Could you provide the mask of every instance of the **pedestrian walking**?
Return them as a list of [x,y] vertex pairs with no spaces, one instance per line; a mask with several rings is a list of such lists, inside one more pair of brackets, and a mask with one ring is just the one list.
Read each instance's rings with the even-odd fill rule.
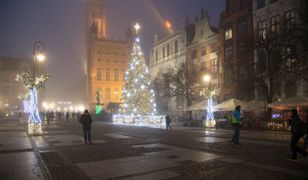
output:
[[91,128],[92,120],[91,116],[88,111],[89,110],[85,110],[83,114],[81,116],[79,120],[83,127],[83,130],[85,143],[86,145],[89,141],[90,144],[92,144],[91,137]]
[[81,116],[81,114],[79,110],[76,115],[77,119],[79,120]]
[[72,119],[75,120],[76,113],[74,112],[72,112]]
[[240,131],[241,123],[241,106],[236,106],[235,110],[232,112],[231,119],[232,126],[234,130],[234,133],[231,141],[229,142],[233,145],[240,146],[241,144],[239,142]]
[[51,111],[50,114],[50,120],[53,121],[55,117],[55,115],[54,111]]
[[308,110],[305,110],[303,114],[303,120],[305,125],[306,131],[305,130],[304,145],[304,152],[305,150],[308,154]]
[[166,126],[167,131],[168,129],[172,129],[170,125],[171,123],[171,119],[169,115],[168,114],[165,118]]
[[306,129],[304,122],[302,122],[300,118],[296,109],[292,109],[291,112],[291,119],[290,123],[291,127],[291,140],[290,145],[292,154],[290,159],[289,157],[288,160],[297,160],[297,153],[299,153],[303,155],[303,156],[307,156],[307,152],[302,149],[299,147],[298,146],[298,142],[305,134],[305,127]]
[[48,110],[46,114],[47,124],[50,124],[51,116],[51,112],[49,111]]
[[65,119],[66,117],[66,121],[70,121],[69,120],[70,115],[69,112],[66,112]]

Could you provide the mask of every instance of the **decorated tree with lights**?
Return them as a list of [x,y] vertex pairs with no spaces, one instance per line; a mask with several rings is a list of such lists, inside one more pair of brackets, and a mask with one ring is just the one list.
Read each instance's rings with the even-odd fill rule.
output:
[[38,99],[38,90],[44,88],[47,83],[49,76],[45,74],[40,76],[41,77],[33,77],[30,73],[30,71],[23,71],[16,75],[16,81],[23,83],[29,90],[29,99],[28,101],[24,101],[25,111],[25,112],[29,113],[29,117],[28,132],[31,134],[40,134],[41,128],[41,119],[39,114]]
[[121,109],[121,113],[128,115],[152,115],[156,113],[156,105],[154,101],[155,97],[154,92],[151,87],[149,71],[145,63],[145,59],[140,44],[140,39],[138,35],[140,28],[139,24],[135,25],[136,34],[136,38],[134,39],[132,51],[131,58],[128,71],[127,70],[125,78],[126,82],[123,92],[123,106]]

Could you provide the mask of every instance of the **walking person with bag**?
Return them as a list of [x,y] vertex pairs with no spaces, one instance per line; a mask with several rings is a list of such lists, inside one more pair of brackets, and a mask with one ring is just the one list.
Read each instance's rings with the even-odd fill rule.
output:
[[240,131],[241,123],[241,106],[236,106],[235,110],[232,112],[231,119],[232,126],[234,130],[234,133],[231,141],[229,142],[233,145],[240,146],[241,144],[239,142]]
[[292,154],[290,159],[289,157],[288,160],[296,161],[297,159],[297,153],[299,153],[306,157],[307,156],[307,152],[302,149],[299,146],[298,148],[298,143],[301,137],[302,138],[305,134],[305,129],[306,131],[305,123],[301,121],[301,120],[296,109],[292,109],[291,112],[291,119],[290,123],[291,127],[291,140],[290,145]]
[[92,144],[91,137],[91,128],[92,120],[91,116],[88,111],[89,110],[85,110],[83,114],[81,116],[79,120],[83,127],[83,130],[85,143],[86,145],[89,141],[90,144]]

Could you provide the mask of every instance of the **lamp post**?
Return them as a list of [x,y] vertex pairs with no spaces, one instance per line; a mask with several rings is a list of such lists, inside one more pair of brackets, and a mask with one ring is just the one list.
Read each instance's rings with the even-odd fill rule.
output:
[[37,41],[33,43],[33,75],[33,85],[30,90],[30,106],[31,120],[29,124],[28,125],[28,133],[31,134],[36,135],[40,135],[42,132],[42,127],[41,120],[39,112],[38,101],[38,90],[35,85],[37,83],[35,70],[36,66],[36,61],[44,61],[46,57],[45,56],[44,54],[45,50],[45,45],[44,43],[40,41]]
[[33,75],[33,80],[35,80],[36,76],[35,69],[36,65],[36,61],[40,61],[41,62],[45,60],[46,58],[45,53],[44,55],[45,49],[45,44],[43,42],[39,41],[35,41],[33,44],[33,73],[32,71]]

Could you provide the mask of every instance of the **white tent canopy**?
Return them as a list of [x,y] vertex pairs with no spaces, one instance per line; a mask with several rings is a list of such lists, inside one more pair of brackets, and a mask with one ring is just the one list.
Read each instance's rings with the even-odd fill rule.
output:
[[306,106],[308,106],[308,98],[301,96],[294,96],[294,97],[282,99],[279,101],[269,104],[269,107],[276,109],[285,109],[293,107]]
[[234,110],[236,106],[240,105],[242,109],[243,110],[247,110],[248,104],[247,106],[247,102],[232,98],[230,99],[225,101],[213,107],[213,111],[232,111]]
[[200,111],[208,109],[207,108],[207,100],[203,100],[205,101],[202,101],[196,104],[190,106],[185,110],[190,111]]

